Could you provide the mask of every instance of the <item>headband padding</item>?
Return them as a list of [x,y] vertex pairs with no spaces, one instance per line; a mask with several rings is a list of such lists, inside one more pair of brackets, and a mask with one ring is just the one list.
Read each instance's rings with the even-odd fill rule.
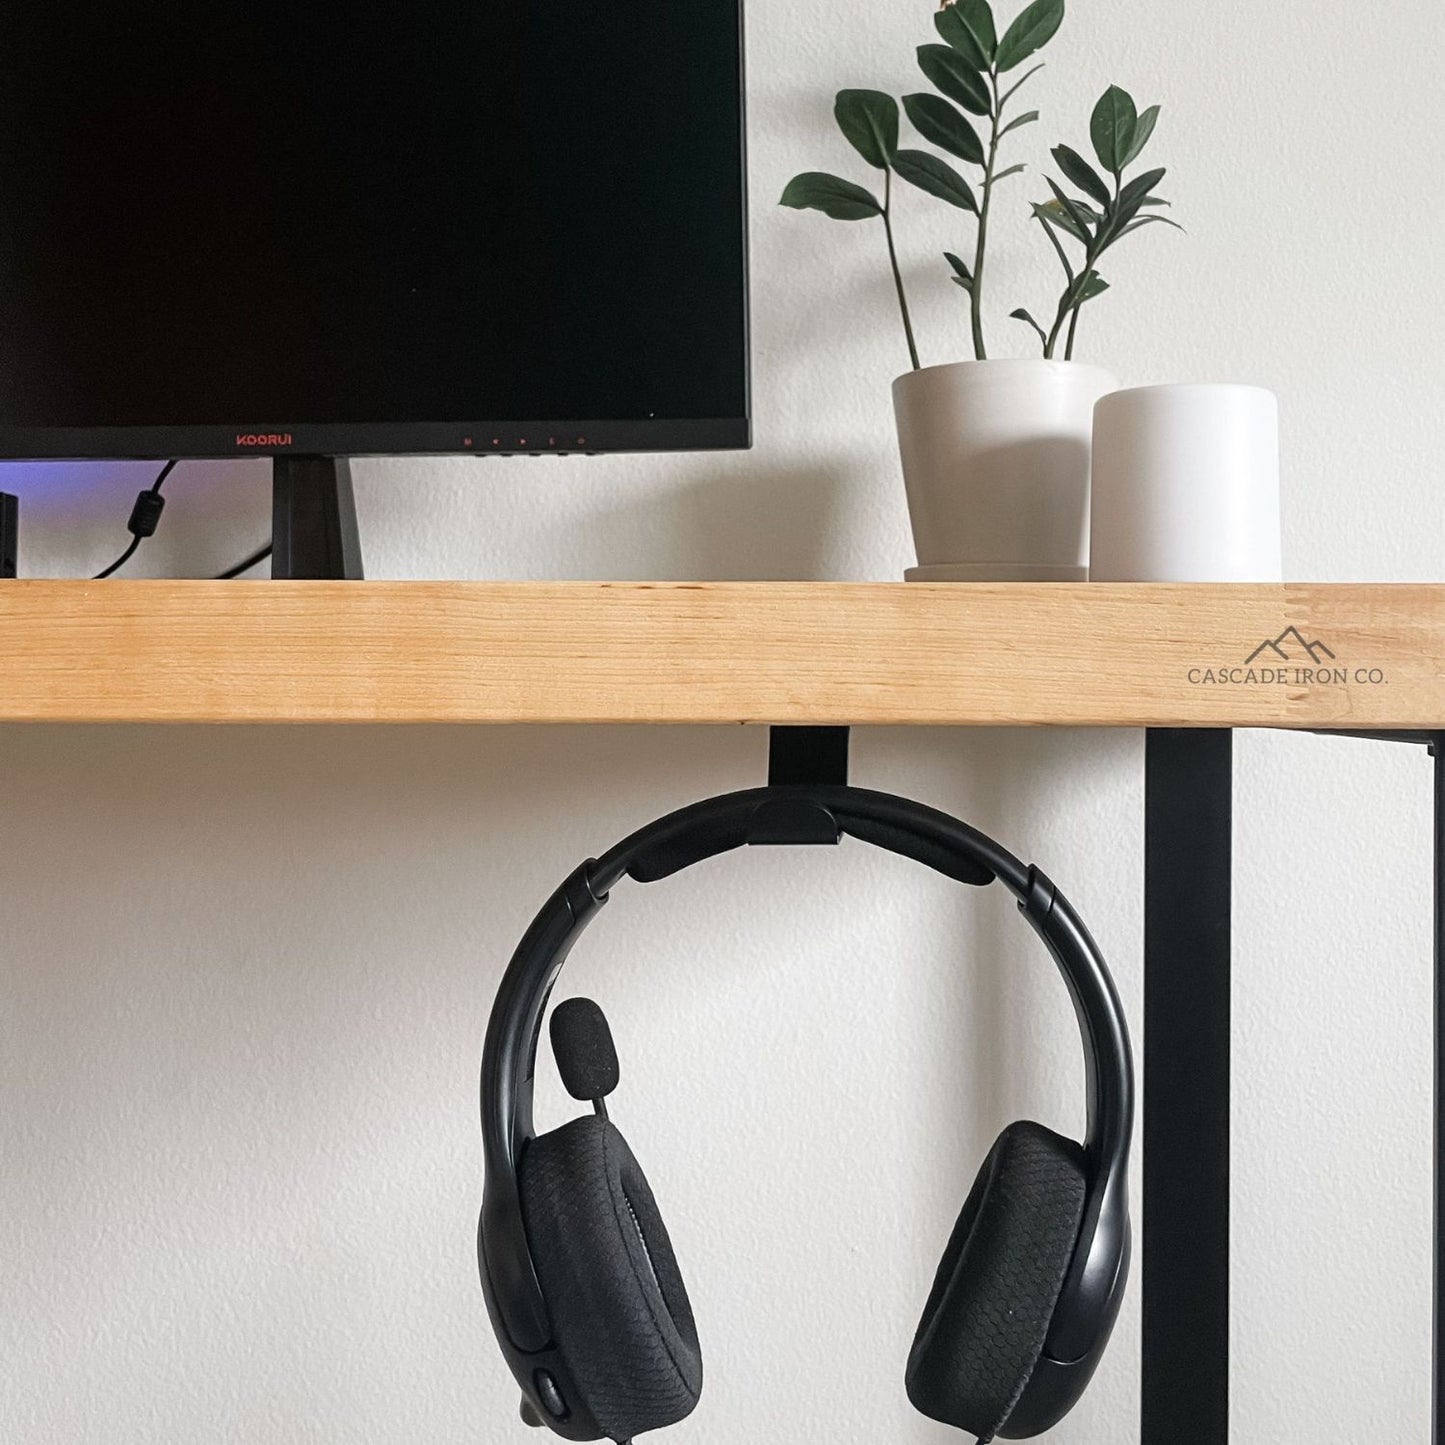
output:
[[693,1411],[702,1385],[702,1364],[693,1314],[668,1235],[647,1180],[619,1130],[599,1116],[586,1116],[532,1141],[522,1155],[519,1177],[524,1222],[537,1276],[549,1311],[554,1337],[595,1420],[609,1438],[619,1441],[678,1422]]
[[1079,1145],[1037,1124],[1020,1121],[1004,1131],[988,1157],[968,1197],[940,1264],[909,1358],[905,1382],[910,1400],[923,1414],[990,1441],[1004,1428],[1038,1364],[1077,1240],[1086,1192],[1083,1154]]

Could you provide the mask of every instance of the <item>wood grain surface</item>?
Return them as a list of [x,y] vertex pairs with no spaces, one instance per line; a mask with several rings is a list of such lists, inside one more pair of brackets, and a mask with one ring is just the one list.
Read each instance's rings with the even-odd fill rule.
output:
[[0,581],[0,721],[147,722],[757,723],[1287,727],[1405,729],[1445,727],[1445,585],[1293,585],[1280,586],[510,583],[122,582]]

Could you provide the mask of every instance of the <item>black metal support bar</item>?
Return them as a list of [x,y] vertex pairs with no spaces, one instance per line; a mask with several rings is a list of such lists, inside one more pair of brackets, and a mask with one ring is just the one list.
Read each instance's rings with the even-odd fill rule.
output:
[[1228,1440],[1229,1372],[1232,732],[1153,729],[1146,741],[1145,1015],[1143,1097],[1143,1287],[1141,1445],[1224,1445]]
[[11,579],[18,577],[18,498],[13,495],[0,492],[0,578]]
[[770,729],[769,756],[769,784],[773,786],[807,784],[843,786],[848,783],[850,729],[845,727],[775,726]]
[[273,464],[273,579],[336,580],[361,580],[364,574],[349,461],[343,458],[277,456]]
[[1391,731],[1344,729],[1307,729],[1314,736],[1348,738],[1375,741],[1432,746],[1437,735],[1433,732],[1421,730],[1395,730]]

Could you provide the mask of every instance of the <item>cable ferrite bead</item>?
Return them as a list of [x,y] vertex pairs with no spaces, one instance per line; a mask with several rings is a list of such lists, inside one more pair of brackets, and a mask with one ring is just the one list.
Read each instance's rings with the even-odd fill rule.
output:
[[165,497],[153,489],[149,488],[140,492],[137,498],[127,525],[129,532],[137,538],[149,538],[156,532],[165,504]]

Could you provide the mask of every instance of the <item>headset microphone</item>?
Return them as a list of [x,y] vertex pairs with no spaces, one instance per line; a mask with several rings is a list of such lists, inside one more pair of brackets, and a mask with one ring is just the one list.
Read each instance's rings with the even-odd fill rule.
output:
[[594,1000],[574,997],[560,1004],[551,1015],[550,1032],[553,1050],[564,1087],[575,1100],[592,1103],[602,1109],[601,1101],[617,1089],[620,1077],[619,1062],[609,1024],[601,1008]]

